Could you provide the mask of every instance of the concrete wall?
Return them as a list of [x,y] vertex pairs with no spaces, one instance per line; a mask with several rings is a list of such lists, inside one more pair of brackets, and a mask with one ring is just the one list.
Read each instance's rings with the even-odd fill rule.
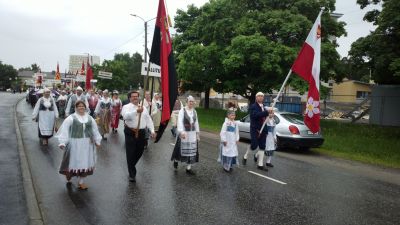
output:
[[394,126],[400,126],[400,85],[377,85],[372,88],[371,102],[370,117],[370,123],[372,124]]

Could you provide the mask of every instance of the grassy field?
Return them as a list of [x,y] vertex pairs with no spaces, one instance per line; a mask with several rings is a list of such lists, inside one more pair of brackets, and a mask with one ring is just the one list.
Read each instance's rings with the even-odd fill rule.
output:
[[[387,127],[365,124],[354,124],[329,120],[321,120],[321,125],[323,134],[325,141],[323,145],[319,148],[310,150],[336,157],[359,161],[377,165],[395,168],[400,168],[400,127]],[[219,132],[225,117],[226,111],[218,109],[212,109],[206,110],[202,108],[196,108],[199,117],[200,129],[215,132]],[[238,112],[236,118],[239,119],[247,114]]]
[[391,127],[363,124],[354,124],[342,122],[326,120],[322,120],[321,125],[325,141],[321,148],[312,150],[318,152],[325,153],[330,155],[373,164],[396,168],[400,168],[400,127]]

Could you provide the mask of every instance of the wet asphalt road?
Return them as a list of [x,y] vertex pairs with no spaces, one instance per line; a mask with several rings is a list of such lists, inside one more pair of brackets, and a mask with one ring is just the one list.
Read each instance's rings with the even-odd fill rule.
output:
[[[312,163],[306,160],[298,160],[293,153],[278,153],[273,160],[275,167],[267,172],[259,172],[252,161],[248,160],[247,166],[241,166],[228,175],[216,161],[217,153],[218,135],[203,133],[200,145],[200,162],[194,166],[195,176],[186,175],[184,165],[174,171],[170,158],[174,141],[169,132],[165,133],[161,143],[150,145],[137,165],[137,183],[128,183],[123,134],[121,125],[118,134],[111,134],[98,152],[96,172],[85,180],[89,187],[87,191],[78,191],[75,179],[72,186],[66,186],[64,177],[57,173],[63,152],[58,149],[56,139],[52,138],[47,147],[40,146],[37,135],[37,124],[31,120],[32,109],[22,100],[17,108],[21,131],[45,224],[228,224],[398,224],[400,220],[400,182],[387,182],[334,164]],[[287,184],[281,183],[253,174],[249,170],[274,179]],[[240,143],[240,156],[244,154],[245,144]],[[399,178],[399,171],[394,171],[394,178]],[[316,157],[300,154],[299,158]]]
[[13,112],[15,103],[24,95],[20,94],[15,94],[4,92],[0,92],[0,161],[0,224],[28,224],[28,217],[22,177],[19,156],[17,146],[17,139]]

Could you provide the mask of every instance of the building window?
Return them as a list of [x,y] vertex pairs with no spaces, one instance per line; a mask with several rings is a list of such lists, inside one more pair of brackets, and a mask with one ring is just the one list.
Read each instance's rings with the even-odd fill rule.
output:
[[360,99],[364,99],[368,97],[369,96],[371,92],[361,91],[357,91],[356,96],[356,98]]

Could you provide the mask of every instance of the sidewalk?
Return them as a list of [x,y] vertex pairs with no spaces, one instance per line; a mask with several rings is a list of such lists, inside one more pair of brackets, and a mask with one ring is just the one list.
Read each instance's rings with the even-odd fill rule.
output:
[[0,224],[16,224],[21,225],[25,224],[36,225],[43,225],[43,221],[35,191],[28,161],[24,148],[20,131],[17,119],[16,106],[19,102],[25,103],[25,93],[19,94],[13,94],[4,92],[0,92],[0,120],[1,125],[0,134],[0,191]]

